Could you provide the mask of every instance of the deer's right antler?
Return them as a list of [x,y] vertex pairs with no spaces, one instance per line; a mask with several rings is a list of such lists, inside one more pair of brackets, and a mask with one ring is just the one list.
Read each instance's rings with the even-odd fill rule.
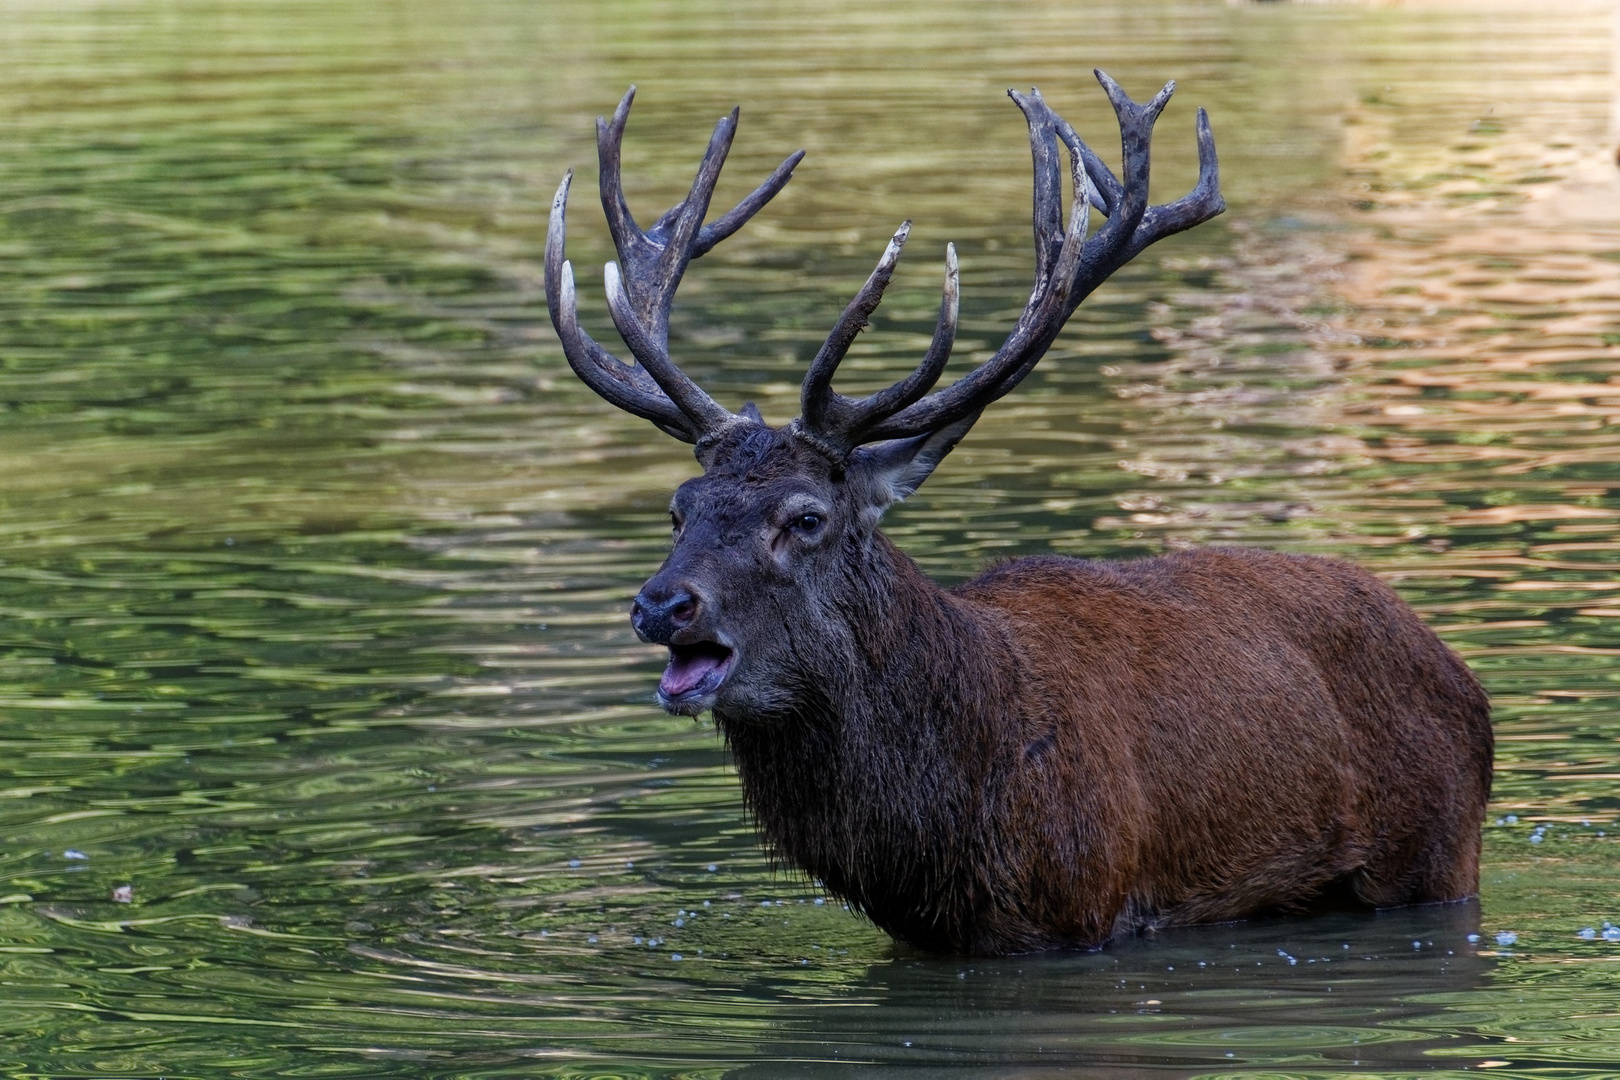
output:
[[786,185],[804,152],[792,153],[758,188],[714,222],[703,225],[712,194],[736,131],[738,109],[719,120],[687,197],[664,214],[645,232],[638,227],[624,199],[619,165],[622,137],[636,90],[632,85],[609,120],[598,118],[600,196],[620,262],[607,264],[603,275],[614,325],[639,363],[625,363],[611,354],[580,328],[572,266],[564,259],[566,206],[573,173],[566,174],[553,201],[546,247],[547,306],[571,367],[586,384],[612,403],[655,424],[678,439],[700,444],[743,419],[717,403],[677,367],[668,354],[668,323],[671,301],[688,264],[734,233]]

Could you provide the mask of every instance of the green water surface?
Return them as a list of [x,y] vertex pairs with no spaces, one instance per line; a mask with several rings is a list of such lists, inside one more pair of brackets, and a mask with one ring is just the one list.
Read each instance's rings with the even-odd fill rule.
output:
[[[1620,859],[1620,180],[1608,152],[1610,21],[1598,4],[1299,5],[1192,2],[814,4],[536,0],[21,0],[0,5],[0,1075],[11,1077],[1403,1076],[1473,1072],[1554,1078],[1619,1075]],[[810,152],[792,184],[752,226],[694,266],[673,319],[677,358],[724,402],[791,418],[804,366],[901,218],[917,220],[906,265],[840,379],[852,391],[897,379],[927,346],[946,241],[963,257],[959,371],[993,351],[1021,309],[1030,277],[1028,142],[1005,88],[1035,84],[1101,149],[1116,145],[1094,64],[1141,97],[1172,76],[1182,88],[1159,126],[1154,195],[1176,197],[1194,178],[1193,105],[1212,112],[1231,211],[1153,249],[1088,301],[1036,374],[988,415],[888,530],[943,582],[1017,553],[1128,556],[1217,541],[1354,557],[1389,578],[1476,668],[1496,700],[1498,771],[1478,905],[1187,929],[1090,953],[968,962],[911,954],[760,853],[713,726],[660,714],[651,696],[663,658],[629,633],[627,602],[665,551],[667,493],[696,468],[687,449],[593,396],[570,375],[545,316],[541,255],[549,198],[565,168],[579,168],[569,236],[587,324],[612,343],[596,270],[611,255],[596,207],[593,118],[640,84],[626,149],[628,197],[644,219],[680,198],[714,118],[741,102],[743,123],[719,199],[738,196],[793,148]]]

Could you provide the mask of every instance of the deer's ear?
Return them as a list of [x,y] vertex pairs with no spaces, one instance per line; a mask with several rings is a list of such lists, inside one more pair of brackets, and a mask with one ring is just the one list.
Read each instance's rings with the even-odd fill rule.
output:
[[980,413],[976,412],[930,433],[909,438],[886,441],[859,448],[850,457],[849,471],[867,481],[871,509],[880,514],[888,505],[905,499],[916,491],[941,461],[960,441],[978,418]]

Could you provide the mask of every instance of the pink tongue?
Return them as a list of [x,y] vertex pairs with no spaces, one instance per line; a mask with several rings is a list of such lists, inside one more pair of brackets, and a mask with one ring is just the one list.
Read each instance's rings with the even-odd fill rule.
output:
[[672,652],[668,664],[660,682],[660,689],[666,697],[676,697],[689,691],[701,683],[706,676],[721,665],[722,659],[716,656],[699,653],[689,653],[683,656]]

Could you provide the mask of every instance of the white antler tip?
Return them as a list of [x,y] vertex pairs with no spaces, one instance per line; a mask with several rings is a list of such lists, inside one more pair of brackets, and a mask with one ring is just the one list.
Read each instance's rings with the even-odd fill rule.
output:
[[603,274],[606,295],[609,307],[617,322],[628,299],[621,270],[617,262],[609,261],[604,266]]

